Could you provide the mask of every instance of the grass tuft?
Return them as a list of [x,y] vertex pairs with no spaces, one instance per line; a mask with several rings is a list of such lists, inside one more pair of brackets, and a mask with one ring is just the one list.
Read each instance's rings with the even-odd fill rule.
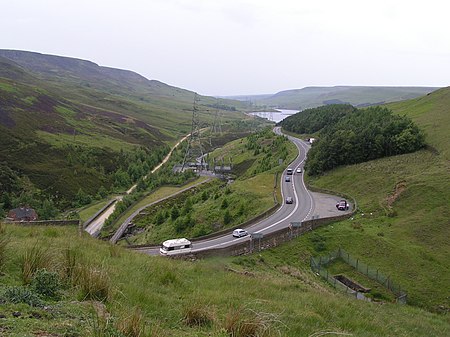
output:
[[0,275],[1,273],[5,267],[5,266],[7,259],[7,255],[6,255],[8,243],[9,243],[9,237],[6,231],[6,230],[5,226],[0,223]]
[[77,271],[76,284],[80,289],[80,296],[82,300],[95,300],[105,302],[109,300],[111,296],[112,291],[109,277],[107,271],[102,268],[97,268],[93,266],[78,264]]
[[146,336],[145,331],[145,320],[144,316],[139,308],[135,308],[131,314],[123,319],[119,320],[117,324],[118,329],[124,336],[129,337],[137,337]]
[[24,253],[20,258],[21,272],[21,276],[23,284],[30,284],[36,272],[41,269],[51,269],[52,256],[48,247],[40,246],[36,243],[30,248],[26,248]]
[[61,270],[62,278],[64,280],[69,284],[74,284],[76,276],[77,265],[78,265],[80,258],[80,252],[72,247],[68,247],[64,249],[63,254]]
[[258,312],[248,308],[238,307],[240,308],[233,308],[227,313],[223,327],[232,337],[251,337],[256,336],[260,337],[271,336],[281,333],[275,328],[275,324],[279,323],[278,319],[275,315],[266,313]]
[[191,327],[200,326],[211,326],[214,321],[214,316],[213,312],[209,306],[203,306],[199,304],[195,304],[187,306],[184,310],[183,322],[187,325]]

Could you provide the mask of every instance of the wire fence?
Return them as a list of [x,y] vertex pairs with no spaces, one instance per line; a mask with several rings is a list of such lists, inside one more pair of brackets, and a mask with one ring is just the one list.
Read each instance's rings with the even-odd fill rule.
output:
[[379,271],[379,269],[371,267],[358,259],[353,257],[347,252],[341,248],[336,251],[332,252],[325,256],[311,257],[310,261],[311,269],[320,275],[324,278],[337,289],[338,289],[361,299],[365,298],[364,294],[354,290],[339,281],[332,275],[327,270],[326,266],[337,259],[340,258],[359,272],[365,275],[369,278],[375,281],[391,291],[396,297],[396,302],[402,304],[406,304],[407,300],[407,296],[406,292],[402,290],[401,286],[393,281],[390,276],[386,276]]

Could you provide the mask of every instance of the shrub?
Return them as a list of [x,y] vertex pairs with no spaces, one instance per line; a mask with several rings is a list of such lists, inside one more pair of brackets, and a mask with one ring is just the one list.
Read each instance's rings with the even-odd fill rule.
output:
[[24,284],[29,284],[32,280],[35,272],[40,269],[49,269],[48,267],[51,265],[52,257],[48,249],[49,248],[42,247],[36,244],[30,248],[26,249],[24,253],[20,258],[20,262],[22,270],[22,280]]
[[0,298],[6,302],[17,304],[18,303],[24,303],[36,307],[43,307],[44,303],[39,296],[39,295],[34,292],[30,289],[26,287],[20,286],[15,286],[13,287],[8,287],[4,292]]
[[36,272],[32,281],[31,284],[32,289],[37,293],[45,297],[50,298],[57,298],[59,289],[61,285],[60,281],[59,276],[56,272],[50,272],[45,269],[41,269]]

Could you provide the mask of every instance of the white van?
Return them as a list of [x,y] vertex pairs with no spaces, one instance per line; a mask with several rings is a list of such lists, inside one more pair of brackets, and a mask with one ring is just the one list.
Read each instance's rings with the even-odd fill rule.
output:
[[192,243],[188,240],[184,238],[179,238],[181,239],[175,239],[167,240],[163,242],[161,247],[160,248],[160,254],[163,255],[168,255],[183,254],[190,253],[192,250]]

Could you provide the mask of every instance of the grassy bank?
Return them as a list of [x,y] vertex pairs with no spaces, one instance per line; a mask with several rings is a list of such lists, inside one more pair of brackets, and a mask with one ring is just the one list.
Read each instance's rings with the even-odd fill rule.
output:
[[355,218],[318,231],[318,235],[323,236],[327,249],[334,249],[341,246],[352,254],[362,258],[371,265],[376,265],[404,286],[409,295],[409,303],[440,312],[449,312],[450,304],[446,289],[449,283],[449,267],[450,251],[448,241],[450,234],[449,222],[450,214],[448,207],[450,203],[449,150],[448,135],[450,96],[450,90],[446,88],[419,99],[389,105],[396,113],[409,115],[425,132],[428,149],[409,154],[391,157],[336,169],[316,179],[310,179],[310,183],[316,186],[342,192],[355,197],[361,210]]
[[[22,284],[22,269],[24,253],[38,243],[45,253],[51,255],[53,264],[46,266],[62,275],[68,274],[63,267],[67,265],[67,248],[72,252],[74,265],[81,263],[107,276],[107,299],[95,302],[84,300],[82,282],[61,287],[60,299],[45,300],[44,307],[34,307],[24,304],[3,303],[0,313],[7,317],[2,319],[2,335],[24,337],[50,333],[62,336],[110,335],[119,336],[133,335],[155,336],[249,336],[253,333],[262,336],[306,336],[327,331],[351,334],[357,336],[446,336],[449,326],[447,318],[412,307],[389,304],[379,305],[354,300],[330,290],[312,273],[288,264],[285,260],[299,260],[297,253],[298,242],[282,246],[292,250],[280,250],[285,256],[269,251],[260,256],[255,256],[187,262],[147,256],[94,240],[86,235],[78,238],[76,228],[36,227],[18,227],[8,225],[4,234],[12,237],[7,249],[5,268],[1,278],[0,294],[10,286]],[[21,312],[21,318],[12,317],[15,311]]]

